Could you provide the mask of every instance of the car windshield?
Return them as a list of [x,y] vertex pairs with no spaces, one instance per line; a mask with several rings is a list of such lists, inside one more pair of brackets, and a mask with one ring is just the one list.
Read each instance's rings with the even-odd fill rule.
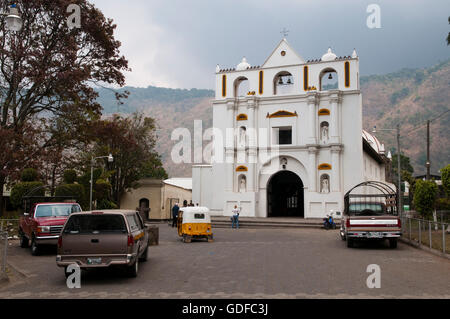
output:
[[126,225],[123,216],[119,215],[112,215],[106,214],[104,215],[76,215],[72,216],[68,221],[64,230],[64,233],[76,234],[81,233],[92,233],[96,234],[101,233],[123,233],[127,232]]
[[377,216],[385,214],[384,205],[381,203],[351,203],[349,206],[349,214],[355,216]]
[[67,216],[74,212],[80,212],[81,210],[78,204],[56,204],[54,205],[38,205],[36,209],[35,216],[36,217],[50,217]]

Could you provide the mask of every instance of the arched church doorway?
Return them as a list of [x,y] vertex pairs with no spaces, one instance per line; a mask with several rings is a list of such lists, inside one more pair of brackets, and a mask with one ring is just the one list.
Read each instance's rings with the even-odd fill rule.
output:
[[268,217],[304,217],[304,186],[302,181],[299,176],[292,172],[285,170],[274,174],[269,180],[267,188],[267,203]]

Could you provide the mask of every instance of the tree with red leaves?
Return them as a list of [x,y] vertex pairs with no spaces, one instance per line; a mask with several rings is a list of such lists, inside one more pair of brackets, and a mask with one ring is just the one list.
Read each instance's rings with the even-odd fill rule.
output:
[[[96,119],[100,116],[101,106],[95,101],[98,95],[94,89],[94,85],[109,85],[124,86],[125,80],[123,72],[129,70],[127,61],[120,53],[120,42],[114,39],[115,25],[111,19],[105,18],[101,11],[86,0],[17,0],[16,4],[23,21],[23,28],[17,32],[7,30],[4,19],[0,19],[0,133],[3,153],[0,159],[0,202],[2,204],[3,187],[6,181],[11,179],[21,168],[31,166],[29,162],[38,154],[28,148],[28,144],[37,144],[39,149],[43,150],[56,142],[55,134],[47,134],[31,143],[29,130],[33,125],[32,120],[42,118],[50,121],[54,118],[71,118],[67,115],[77,115],[70,124],[75,129],[81,122]],[[70,14],[65,11],[70,4],[77,4],[81,10],[81,24],[79,28],[69,28],[67,21]],[[0,10],[7,11],[6,1],[1,1]],[[0,203],[0,215],[3,207]],[[119,99],[124,96],[115,95]]]

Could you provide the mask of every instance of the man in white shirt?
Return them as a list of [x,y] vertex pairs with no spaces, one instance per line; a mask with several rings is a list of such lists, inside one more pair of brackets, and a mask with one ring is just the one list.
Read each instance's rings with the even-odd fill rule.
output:
[[232,228],[235,228],[235,225],[238,230],[239,228],[239,214],[241,209],[236,205],[235,205],[233,210],[232,211],[233,215],[231,219],[232,219]]

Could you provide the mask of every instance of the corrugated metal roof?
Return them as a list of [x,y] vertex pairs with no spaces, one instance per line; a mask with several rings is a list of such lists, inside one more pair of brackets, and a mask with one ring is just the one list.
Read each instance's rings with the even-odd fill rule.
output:
[[166,184],[171,185],[182,188],[190,190],[192,190],[192,178],[171,178],[169,179],[164,180],[165,185]]

